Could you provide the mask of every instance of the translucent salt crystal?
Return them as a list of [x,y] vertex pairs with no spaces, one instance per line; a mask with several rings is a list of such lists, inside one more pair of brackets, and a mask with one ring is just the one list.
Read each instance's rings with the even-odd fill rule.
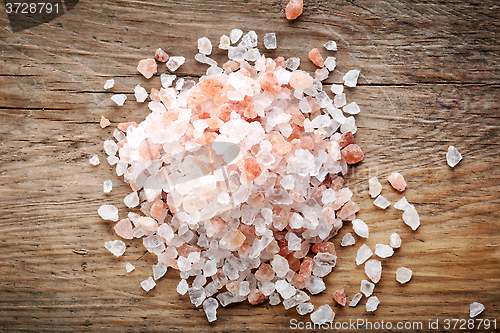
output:
[[281,184],[283,188],[288,189],[293,189],[295,184],[295,180],[293,176],[291,175],[287,175],[281,179],[280,184]]
[[375,296],[371,296],[367,301],[366,306],[366,310],[369,312],[374,312],[377,308],[380,303],[379,299]]
[[341,246],[348,246],[353,245],[355,244],[355,240],[351,233],[348,233],[344,235],[341,242]]
[[96,166],[100,164],[99,158],[98,155],[96,155],[92,156],[92,157],[89,162],[91,163],[89,164]]
[[297,69],[300,65],[300,58],[296,57],[292,57],[292,58],[287,59],[285,63],[287,69],[293,70],[292,71]]
[[165,51],[160,48],[158,48],[155,52],[155,59],[156,61],[165,63],[168,60],[169,56]]
[[217,260],[207,260],[204,266],[203,271],[204,275],[207,276],[213,276],[217,271]]
[[352,116],[346,118],[345,122],[341,125],[340,129],[342,133],[344,133],[348,131],[354,134],[357,132],[357,128],[355,124],[355,118]]
[[362,294],[361,293],[357,293],[353,298],[349,304],[350,307],[354,307],[357,306],[357,305],[361,299],[362,298]]
[[111,205],[103,204],[98,210],[98,212],[99,216],[105,220],[118,221],[119,218],[118,214],[118,210],[115,206]]
[[366,275],[375,283],[378,283],[381,277],[382,268],[381,263],[380,261],[373,259],[369,260],[365,263],[365,271]]
[[340,108],[346,105],[346,97],[345,93],[340,93],[342,94],[335,95],[334,98],[334,105],[336,108]]
[[327,68],[325,64],[325,67],[317,69],[315,72],[315,79],[319,81],[323,81],[328,78],[329,74],[329,70]]
[[253,48],[257,47],[258,42],[258,38],[256,32],[252,30],[250,31],[242,37],[241,44],[242,45],[247,48]]
[[373,253],[369,247],[365,244],[363,244],[358,250],[356,258],[356,265],[360,265],[373,255]]
[[246,52],[246,48],[242,46],[237,46],[235,47],[229,47],[228,52],[228,58],[235,61],[243,61]]
[[227,50],[229,47],[231,43],[230,37],[226,36],[227,35],[222,35],[220,39],[219,45],[219,49]]
[[300,290],[298,290],[296,294],[293,296],[283,301],[284,308],[288,310],[289,309],[293,307],[297,306],[309,300],[310,298],[304,291]]
[[311,106],[305,97],[301,99],[298,105],[299,108],[302,113],[310,113],[312,110]]
[[145,88],[144,88],[138,84],[134,89],[134,94],[137,102],[144,102],[148,96],[148,94]]
[[190,287],[192,288],[188,288],[188,294],[190,298],[191,303],[195,305],[197,307],[201,305],[205,299],[206,296],[203,287]]
[[252,49],[248,49],[244,54],[244,59],[248,61],[254,61],[258,60],[261,56],[259,50],[256,48],[250,48]]
[[343,107],[343,111],[346,113],[353,114],[358,114],[360,111],[360,109],[356,102],[353,102]]
[[393,249],[391,246],[383,244],[376,244],[375,253],[378,256],[382,258],[386,258],[391,257],[394,253]]
[[137,206],[138,204],[139,206],[139,198],[137,192],[132,192],[124,198],[124,202],[127,207],[132,208]]
[[365,222],[359,219],[355,219],[352,223],[354,232],[359,236],[363,238],[368,238],[369,236],[369,231],[368,227]]
[[154,280],[158,280],[160,278],[164,276],[167,271],[167,266],[161,263],[159,263],[157,264],[152,266]]
[[314,306],[313,304],[309,302],[299,304],[296,308],[297,312],[300,315],[305,315],[312,312],[314,310]]
[[119,106],[123,106],[124,103],[127,98],[128,97],[124,94],[114,94],[111,98],[111,100],[117,104]]
[[269,301],[270,305],[274,306],[278,305],[281,301],[279,294],[276,292],[272,292],[269,297]]
[[163,88],[165,88],[165,89],[171,86],[176,77],[176,75],[171,75],[163,73],[160,76],[161,83]]
[[451,167],[453,168],[454,167],[462,160],[462,156],[454,146],[449,146],[448,149],[448,151],[446,155],[447,164]]
[[189,287],[187,281],[185,279],[181,279],[181,280],[178,285],[176,289],[177,292],[181,295],[185,295],[188,290]]
[[420,225],[420,221],[419,216],[414,206],[410,205],[404,212],[402,217],[405,224],[406,224],[412,228],[412,230],[416,230]]
[[218,195],[217,200],[217,202],[224,205],[229,203],[230,201],[230,197],[228,193],[226,192],[222,192]]
[[274,255],[272,262],[271,260],[271,265],[273,269],[277,276],[281,278],[285,276],[287,273],[289,269],[289,265],[287,259],[279,255]]
[[[315,97],[318,102],[322,108],[326,108],[328,105],[332,103],[332,102],[328,95],[324,91],[320,91]],[[321,117],[320,115],[319,117]]]
[[115,82],[114,79],[110,79],[106,81],[104,85],[104,89],[106,89],[106,90],[111,88],[114,87]]
[[398,201],[394,204],[394,207],[399,210],[403,210],[404,211],[410,208],[411,207],[411,203],[410,205],[405,197],[404,197]]
[[125,252],[126,246],[124,242],[120,240],[113,240],[115,241],[111,241],[105,242],[105,248],[107,249],[116,256],[118,257],[122,255]]
[[229,36],[232,44],[236,43],[241,37],[243,35],[243,31],[239,29],[232,29]]
[[326,287],[324,281],[320,277],[312,276],[311,275],[309,282],[309,283],[306,288],[312,294],[310,295],[314,295],[320,293],[326,289]]
[[213,321],[217,320],[216,313],[216,311],[219,305],[218,301],[214,298],[210,298],[212,297],[206,299],[203,303],[203,308],[209,322],[213,322]]
[[369,195],[373,198],[377,197],[381,192],[382,188],[382,186],[381,184],[376,177],[373,177],[369,179]]
[[264,45],[266,49],[276,49],[277,47],[277,42],[275,33],[267,33],[264,37]]
[[335,191],[334,191],[330,188],[326,190],[323,192],[322,201],[323,204],[327,204],[332,202],[335,201],[336,197]]
[[156,72],[157,74],[157,64],[155,60],[156,59],[149,58],[148,59],[144,59],[140,61],[137,67],[137,69],[145,78],[150,79]]
[[193,281],[192,286],[197,287],[203,287],[206,283],[207,280],[206,277],[201,274],[199,275],[197,275],[195,279]]
[[207,37],[203,37],[198,39],[198,48],[199,52],[206,55],[210,55],[212,51],[212,45],[210,41]]
[[474,302],[470,304],[470,317],[473,318],[477,316],[482,312],[486,309],[485,308],[483,304],[476,302]]
[[157,285],[152,277],[150,277],[147,279],[142,281],[141,283],[141,287],[147,292],[154,288]]
[[250,292],[250,286],[248,281],[242,281],[240,284],[239,295],[242,296],[247,296]]
[[276,290],[285,300],[291,297],[296,293],[296,289],[290,284],[287,281],[283,280],[279,280],[275,282]]
[[110,193],[112,189],[112,181],[110,180],[106,180],[103,184],[103,192],[106,193]]
[[303,0],[289,0],[286,7],[285,8],[285,15],[288,20],[293,20],[295,19],[302,14],[303,8]]
[[366,280],[362,280],[360,290],[363,294],[367,297],[371,296],[376,285]]
[[172,58],[171,56],[166,64],[167,68],[171,71],[176,71],[185,61],[185,57],[181,56],[173,56]]
[[301,248],[301,243],[302,239],[292,232],[288,232],[290,233],[287,233],[288,239],[288,247],[290,251],[299,251]]
[[331,41],[326,42],[324,45],[325,48],[330,51],[337,51],[337,45],[335,41],[329,40]]
[[135,268],[135,266],[134,266],[130,263],[127,262],[126,265],[126,269],[127,273],[128,273],[132,272]]
[[107,161],[110,164],[108,165],[113,165],[117,164],[117,163],[119,160],[119,158],[115,156],[108,156]]
[[399,248],[401,246],[402,242],[401,237],[396,233],[392,233],[390,237],[390,246],[393,248]]
[[324,61],[324,65],[327,69],[327,70],[331,72],[332,71],[336,68],[336,58],[334,57],[328,56]]
[[407,282],[411,279],[412,275],[412,270],[409,269],[405,267],[400,267],[396,272],[396,280],[402,284],[406,283]]
[[223,307],[224,307],[232,303],[239,302],[241,302],[246,299],[246,297],[238,295],[235,295],[228,291],[217,295],[216,297],[217,299]]
[[106,118],[103,116],[101,116],[100,124],[101,128],[104,128],[110,125],[111,122]]
[[380,208],[385,209],[390,206],[390,202],[381,195],[379,195],[374,201],[374,205]]
[[321,325],[325,323],[331,322],[334,320],[335,314],[331,308],[328,304],[324,304],[326,305],[321,306],[314,312],[310,315],[311,320],[314,324]]
[[[201,63],[207,64],[210,66],[217,66],[218,64],[216,61],[202,53],[199,53],[195,55],[195,60],[196,60]],[[181,90],[180,88],[177,90]]]
[[116,143],[112,140],[105,140],[103,146],[106,153],[109,156],[115,155],[118,150],[118,147]]
[[360,72],[359,70],[350,70],[345,74],[343,78],[344,82],[344,85],[350,87],[355,87],[357,83],[357,82]]
[[340,84],[332,84],[331,86],[331,90],[335,95],[339,95],[343,93],[344,86]]

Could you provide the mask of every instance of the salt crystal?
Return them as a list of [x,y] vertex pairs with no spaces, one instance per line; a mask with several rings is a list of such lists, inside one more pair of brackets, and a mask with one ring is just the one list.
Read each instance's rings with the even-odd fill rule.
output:
[[105,248],[107,249],[116,256],[118,257],[122,255],[125,252],[126,246],[124,242],[120,240],[113,240],[115,241],[111,241],[105,242]]
[[289,309],[293,307],[297,306],[309,300],[310,298],[304,291],[300,290],[298,290],[296,294],[293,296],[283,301],[284,308],[288,310]]
[[350,70],[345,74],[343,78],[344,82],[344,85],[350,87],[355,87],[357,83],[357,82],[360,72],[359,70]]
[[253,48],[257,47],[258,41],[256,32],[252,30],[250,31],[242,37],[241,44],[242,45],[247,48]]
[[314,312],[310,315],[311,320],[314,324],[321,325],[325,323],[331,322],[334,320],[335,314],[331,308],[328,304],[324,304],[326,305],[321,306]]
[[288,262],[285,258],[281,256],[276,254],[271,262],[271,265],[273,269],[277,276],[281,278],[285,276],[289,270],[289,266]]
[[110,79],[106,81],[104,85],[104,89],[106,89],[106,90],[111,88],[114,87],[115,82],[114,79]]
[[117,104],[119,106],[123,106],[124,103],[127,98],[128,97],[124,94],[114,94],[111,98],[111,100]]
[[118,221],[119,217],[118,214],[118,210],[115,206],[106,204],[103,204],[98,210],[98,212],[99,216],[105,220]]
[[158,48],[155,52],[155,60],[159,62],[163,62],[163,63],[167,62],[167,61],[169,57],[167,53],[163,50],[160,48]]
[[396,233],[392,233],[390,237],[390,246],[393,248],[399,248],[401,246],[402,242],[401,237]]
[[287,233],[288,239],[287,237],[288,243],[288,247],[290,251],[296,251],[300,250],[301,246],[301,241],[302,239],[292,232],[288,232],[290,233]]
[[330,51],[337,51],[337,45],[335,41],[329,40],[331,41],[326,42],[324,45],[325,48]]
[[99,158],[98,155],[94,155],[94,157],[93,155],[89,162],[90,164],[96,166],[100,164]]
[[373,177],[369,179],[369,195],[373,198],[377,197],[381,192],[382,188],[382,186],[376,177]]
[[290,284],[287,281],[283,280],[279,280],[275,282],[276,290],[285,300],[291,297],[296,293],[296,289]]
[[264,45],[266,49],[276,49],[277,47],[277,42],[275,33],[267,33],[264,37]]
[[332,84],[331,86],[331,90],[335,95],[339,95],[343,93],[344,86],[339,84]]
[[390,202],[381,195],[380,195],[373,201],[374,205],[380,208],[385,209],[390,206]]
[[195,305],[197,307],[201,305],[205,299],[206,296],[203,287],[192,287],[188,289],[188,294],[190,298],[191,303]]
[[181,279],[181,280],[178,285],[176,289],[177,292],[181,295],[185,295],[188,290],[189,287],[187,281],[185,279]]
[[105,140],[104,145],[104,149],[107,155],[111,156],[116,154],[118,147],[116,143],[114,141],[110,140]]
[[108,165],[113,165],[117,164],[117,163],[119,160],[119,158],[115,156],[108,156],[107,161],[110,164]]
[[152,277],[150,277],[147,279],[142,281],[141,283],[141,287],[147,292],[154,288],[157,285]]
[[365,244],[363,244],[358,250],[356,258],[356,265],[360,265],[373,255],[373,253],[369,247]]
[[270,296],[269,297],[270,305],[274,306],[278,305],[281,302],[279,294],[276,292],[272,292]]
[[335,201],[336,197],[335,191],[334,191],[330,188],[324,191],[322,198],[322,202],[323,204],[327,204],[332,202]]
[[376,285],[366,280],[362,280],[360,290],[363,294],[367,297],[371,296]]
[[165,88],[165,89],[171,86],[176,77],[176,75],[171,75],[163,73],[160,76],[161,83],[163,88]]
[[243,34],[243,31],[239,29],[232,29],[229,36],[232,44],[234,44],[240,39]]
[[407,282],[411,279],[412,275],[412,270],[409,269],[405,267],[400,267],[396,272],[396,280],[402,284],[406,283]]
[[314,310],[314,306],[313,304],[309,302],[299,304],[296,308],[297,312],[300,315],[305,315],[312,312]]
[[365,271],[366,275],[375,283],[378,283],[381,277],[382,268],[381,263],[380,261],[373,259],[369,260],[365,263]]
[[379,299],[375,296],[371,296],[368,300],[366,304],[366,310],[369,312],[374,312],[377,308],[380,303]]
[[167,271],[167,266],[161,263],[159,263],[157,264],[152,266],[154,280],[158,280],[160,278],[164,276]]
[[125,195],[124,201],[125,205],[130,208],[136,207],[139,203],[139,198],[137,192],[133,192],[126,196]]
[[352,223],[354,232],[359,236],[363,238],[368,238],[369,236],[369,231],[368,227],[365,222],[359,219],[355,219]]
[[103,116],[101,116],[100,125],[101,128],[104,128],[110,125],[111,123],[108,119]]
[[419,216],[414,206],[410,204],[410,207],[405,210],[402,217],[405,224],[406,224],[411,227],[414,232],[420,225],[420,221]]
[[[196,60],[201,63],[207,64],[210,66],[217,66],[218,64],[217,62],[209,57],[202,53],[199,53],[195,55],[195,60]],[[178,90],[180,90],[179,88]]]
[[348,131],[354,134],[357,132],[357,128],[355,124],[355,118],[351,116],[346,118],[345,122],[341,125],[340,129],[342,133],[344,133]]
[[285,8],[285,15],[288,20],[293,20],[295,19],[302,14],[303,8],[303,0],[290,0]]
[[128,273],[132,272],[135,268],[135,266],[134,266],[130,263],[127,262],[126,265],[126,269],[127,273]]
[[137,67],[137,69],[142,75],[148,79],[152,77],[153,75],[157,73],[157,64],[155,60],[156,59],[149,58],[148,59],[144,59],[140,61]]
[[477,316],[482,312],[486,309],[485,308],[483,304],[476,302],[474,302],[470,304],[470,317],[473,318]]
[[343,107],[343,111],[346,113],[353,114],[358,114],[360,111],[360,109],[356,102],[353,102]]
[[355,244],[355,240],[351,233],[348,233],[344,235],[341,242],[341,246],[348,246],[353,245]]
[[346,297],[344,289],[340,289],[342,290],[336,290],[333,294],[333,298],[339,305],[344,306],[346,305],[347,298]]
[[362,298],[362,294],[361,293],[357,293],[353,298],[349,304],[350,307],[354,307],[357,306],[357,305],[361,299]]
[[184,64],[185,60],[185,57],[181,56],[173,56],[175,57],[170,57],[167,63],[166,64],[167,68],[171,71],[176,71],[180,66]]
[[287,61],[285,63],[287,68],[293,71],[294,70],[296,70],[300,65],[300,58],[296,57],[294,57],[287,59]]
[[448,151],[446,155],[447,164],[451,167],[453,168],[454,167],[462,160],[462,156],[454,146],[449,146],[448,149]]
[[134,88],[134,94],[137,102],[144,102],[146,99],[148,95],[147,91],[139,84]]
[[212,51],[212,45],[210,41],[207,37],[203,37],[198,39],[198,48],[199,52],[206,55],[210,55]]
[[248,61],[254,61],[258,60],[261,56],[259,50],[256,48],[249,48],[244,54],[244,59]]
[[407,185],[406,182],[401,174],[397,172],[394,172],[390,174],[387,179],[393,188],[400,192],[403,192],[405,189]]
[[106,180],[103,184],[103,192],[106,193],[110,193],[112,189],[112,181],[110,180]]
[[399,210],[403,210],[404,211],[410,208],[411,206],[408,202],[406,198],[404,197],[394,204],[394,207]]
[[326,287],[324,281],[320,277],[312,276],[311,275],[309,282],[309,283],[306,288],[307,288],[309,292],[313,295],[320,293],[326,289]]
[[328,56],[324,61],[324,65],[327,69],[327,70],[331,72],[332,71],[336,68],[336,58],[334,57]]
[[315,72],[315,79],[319,81],[322,81],[328,78],[329,74],[329,72],[325,64],[325,67],[317,69]]
[[230,37],[226,36],[227,35],[222,35],[220,39],[219,45],[219,49],[226,50],[228,49],[231,43]]
[[386,258],[391,257],[394,253],[394,252],[391,246],[383,244],[376,244],[375,253],[378,256],[382,258]]
[[334,98],[334,105],[336,108],[340,108],[346,105],[346,97],[345,93],[340,93],[342,94],[335,95]]
[[209,322],[213,322],[213,321],[217,320],[216,313],[217,307],[218,309],[218,304],[219,304],[215,298],[210,298],[206,299],[203,303],[203,308]]

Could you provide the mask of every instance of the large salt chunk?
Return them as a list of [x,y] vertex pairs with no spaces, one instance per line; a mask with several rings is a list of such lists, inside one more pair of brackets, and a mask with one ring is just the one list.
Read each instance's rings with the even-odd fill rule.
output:
[[236,43],[241,37],[243,35],[243,31],[239,29],[232,29],[229,36],[232,44]]
[[120,240],[113,240],[115,241],[111,241],[105,242],[105,248],[107,249],[116,256],[118,257],[122,255],[125,252],[126,246],[124,242]]
[[365,244],[363,244],[358,250],[356,258],[356,263],[357,265],[361,265],[363,263],[369,258],[373,255],[373,253],[371,249]]
[[210,55],[212,51],[212,44],[210,40],[206,37],[203,37],[198,39],[198,48],[199,52],[206,55]]
[[377,260],[373,259],[371,259],[365,263],[365,272],[368,277],[375,283],[378,283],[381,277],[382,269],[381,262]]
[[114,94],[111,98],[111,100],[117,104],[119,106],[123,106],[124,103],[127,98],[128,97],[124,94]]
[[343,111],[346,113],[353,114],[358,114],[360,111],[360,109],[356,102],[353,102],[343,107]]
[[118,214],[118,210],[115,206],[106,204],[103,204],[98,210],[98,212],[99,216],[105,220],[118,221],[119,217]]
[[390,237],[390,246],[393,248],[399,248],[401,246],[402,242],[401,237],[396,233],[392,233]]
[[267,33],[264,37],[264,45],[266,49],[275,49],[277,48],[277,44],[276,35],[275,33]]
[[125,205],[130,208],[136,207],[139,203],[139,198],[137,192],[133,191],[135,192],[130,193],[129,195],[125,196],[124,201]]
[[113,87],[115,83],[114,79],[110,79],[106,81],[104,85],[104,89],[106,89],[106,90],[111,88]]
[[337,45],[335,41],[331,40],[327,42],[324,45],[325,48],[330,51],[337,51]]
[[339,95],[343,93],[344,87],[343,85],[339,84],[332,84],[330,89],[332,93],[336,94],[334,95]]
[[176,77],[176,75],[171,75],[163,73],[160,76],[161,83],[163,88],[165,88],[165,89],[171,86]]
[[366,280],[362,280],[360,290],[363,294],[367,297],[371,296],[376,285]]
[[366,310],[369,312],[374,312],[377,308],[380,303],[379,299],[375,296],[371,296],[368,300],[366,304]]
[[350,307],[354,307],[357,306],[357,305],[361,299],[363,295],[361,293],[357,293],[353,298],[349,304]]
[[475,317],[485,310],[485,308],[483,304],[476,302],[474,302],[470,304],[470,317],[473,318]]
[[148,94],[145,88],[144,88],[138,84],[134,89],[134,94],[137,102],[144,102],[148,96]]
[[374,205],[382,209],[385,209],[390,206],[390,202],[381,195],[379,195],[374,201]]
[[293,296],[283,301],[283,306],[284,304],[285,309],[289,309],[305,302],[309,300],[310,298],[304,291],[300,290],[298,290],[296,294]]
[[285,276],[288,273],[289,267],[288,261],[283,257],[277,254],[276,254],[271,262],[271,265],[273,269],[277,276],[281,278]]
[[315,324],[320,325],[331,322],[334,320],[335,314],[331,308],[328,304],[324,304],[326,305],[321,306],[314,312],[310,315],[311,321]]
[[364,238],[368,238],[369,236],[369,231],[368,227],[365,222],[359,219],[355,219],[352,223],[354,232],[359,236]]
[[188,289],[188,294],[190,298],[191,303],[195,305],[197,307],[201,305],[205,299],[206,295],[203,287],[192,287]]
[[173,56],[172,58],[171,56],[166,64],[167,68],[171,71],[176,71],[185,61],[185,57],[181,56]]
[[218,301],[214,298],[211,297],[206,299],[203,303],[203,308],[209,322],[213,322],[213,321],[217,320],[216,313],[216,311],[219,305]]
[[410,204],[410,207],[405,210],[402,217],[405,224],[406,224],[412,228],[412,230],[416,230],[420,225],[420,221],[419,216],[414,206]]
[[448,149],[448,151],[446,155],[447,164],[451,167],[453,168],[454,167],[462,160],[462,156],[454,146],[449,146]]
[[326,289],[325,283],[324,282],[322,278],[314,276],[311,276],[308,284],[306,288],[312,294],[310,295],[314,295],[320,293]]
[[396,272],[396,280],[402,284],[406,283],[407,282],[411,279],[412,275],[412,270],[409,269],[405,267],[400,267]]
[[305,315],[313,311],[314,310],[314,306],[313,304],[309,302],[305,302],[298,305],[296,309],[298,314],[301,315]]
[[294,287],[285,280],[279,280],[275,282],[276,290],[283,298],[285,300],[295,295],[296,291],[295,287]]
[[373,177],[369,179],[369,195],[373,198],[377,197],[381,192],[382,188],[382,186],[381,184],[376,177]]
[[296,70],[300,65],[300,58],[296,57],[292,57],[292,58],[287,59],[285,63],[286,67],[287,68],[293,71],[294,70]]
[[357,82],[360,72],[359,70],[350,70],[345,74],[343,78],[344,82],[344,85],[350,87],[355,87],[357,83]]
[[376,244],[375,253],[378,256],[382,258],[386,258],[391,257],[394,253],[394,252],[391,246],[383,244]]
[[149,277],[149,278],[141,282],[141,287],[147,292],[152,289],[157,285],[152,277]]
[[110,180],[106,180],[103,184],[103,192],[106,193],[110,193],[112,189],[112,181]]
[[341,242],[341,246],[348,246],[353,245],[355,244],[355,240],[351,233],[348,233],[344,235]]

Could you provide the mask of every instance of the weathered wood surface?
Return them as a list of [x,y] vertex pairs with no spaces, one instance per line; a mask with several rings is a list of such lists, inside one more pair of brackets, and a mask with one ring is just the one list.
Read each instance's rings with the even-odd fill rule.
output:
[[[478,301],[487,306],[480,318],[496,319],[500,327],[500,212],[499,104],[500,86],[500,10],[496,1],[432,1],[421,4],[410,1],[306,1],[303,15],[294,23],[284,20],[285,1],[82,1],[70,12],[49,23],[13,34],[5,13],[0,15],[0,156],[0,330],[7,332],[24,331],[53,332],[107,331],[111,332],[168,331],[287,331],[291,319],[309,320],[281,307],[238,305],[219,310],[217,323],[207,324],[204,313],[190,304],[187,296],[180,296],[174,291],[180,277],[171,269],[150,293],[143,292],[138,283],[150,275],[154,257],[145,253],[140,240],[128,241],[125,257],[115,258],[102,246],[105,241],[116,238],[111,225],[97,217],[96,210],[103,202],[116,203],[124,216],[123,197],[130,191],[105,162],[95,168],[88,164],[89,157],[98,152],[103,162],[102,141],[111,136],[112,127],[103,130],[97,125],[102,114],[115,123],[128,119],[143,120],[147,108],[128,101],[123,108],[114,107],[102,85],[108,77],[118,81],[113,91],[131,94],[137,82],[149,88],[160,84],[157,76],[148,82],[134,70],[139,59],[150,56],[158,46],[188,59],[179,71],[182,76],[201,76],[206,68],[194,61],[197,37],[208,36],[214,44],[233,28],[254,29],[262,37],[265,32],[276,31],[280,48],[269,55],[300,56],[305,70],[314,69],[307,59],[307,51],[331,39],[338,41],[338,68],[327,81],[339,83],[345,71],[358,67],[362,72],[357,89],[349,90],[348,99],[357,101],[363,111],[356,117],[360,127],[355,139],[367,156],[349,175],[349,182],[363,211],[358,216],[369,224],[371,236],[365,244],[387,243],[389,234],[397,230],[403,238],[403,245],[390,260],[383,260],[383,276],[375,291],[382,303],[374,315],[366,313],[363,300],[357,308],[334,307],[331,294],[336,288],[345,288],[350,299],[359,289],[360,281],[365,278],[363,270],[353,263],[358,246],[341,249],[337,267],[327,279],[327,291],[311,299],[314,305],[332,304],[339,322],[353,320],[422,322],[425,331],[429,320],[439,320],[441,330],[446,318],[468,318],[469,302]],[[420,213],[422,225],[415,233],[401,223],[401,213],[391,208],[384,212],[375,208],[367,193],[367,179],[376,174],[381,180],[394,170],[404,173],[409,185],[405,195]],[[446,165],[445,156],[448,145],[455,145],[465,158],[454,170]],[[411,283],[401,286],[393,279],[397,268],[404,265],[415,271]],[[383,194],[393,203],[401,197],[383,181]],[[102,181],[112,179],[115,187],[110,195],[102,194]],[[124,267],[128,260],[138,269],[127,275]],[[215,50],[214,59],[223,60],[221,50]],[[340,235],[352,230],[348,224]],[[340,236],[333,240],[339,248]]]

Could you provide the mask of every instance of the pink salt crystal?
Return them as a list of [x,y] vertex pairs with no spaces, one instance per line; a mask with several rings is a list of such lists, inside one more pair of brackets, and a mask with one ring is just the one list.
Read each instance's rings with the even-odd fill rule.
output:
[[278,57],[274,59],[275,63],[276,63],[276,67],[279,67],[286,68],[286,62],[284,58],[285,57],[279,56]]
[[349,144],[348,146],[341,150],[341,153],[345,160],[347,164],[355,164],[363,160],[364,156],[364,155],[361,149],[358,145],[354,144]]
[[252,289],[248,295],[248,300],[250,304],[254,305],[262,303],[267,300],[267,296],[264,295],[261,291],[257,289]]
[[318,243],[314,244],[311,249],[314,253],[329,253],[333,255],[336,255],[335,247],[333,243],[328,241],[320,243]]
[[404,181],[404,177],[399,173],[395,172],[389,175],[387,179],[393,188],[400,192],[403,192],[406,188],[407,185],[405,179]]
[[176,248],[177,252],[178,252],[178,256],[182,256],[187,258],[190,253],[195,252],[201,252],[201,249],[195,246],[185,243],[180,246]]
[[322,210],[322,214],[323,218],[327,224],[332,225],[335,221],[336,220],[335,215],[335,210],[332,208],[328,206],[324,206]]
[[266,72],[261,76],[260,81],[261,88],[265,91],[270,92],[268,93],[276,94],[280,93],[282,89],[280,84],[278,82],[276,75],[272,72]]
[[247,178],[247,179],[251,181],[256,179],[261,173],[262,171],[257,161],[254,157],[249,157],[244,160],[244,167],[243,171],[244,171]]
[[155,60],[156,59],[147,58],[149,59],[144,59],[140,61],[137,67],[137,69],[142,75],[148,79],[152,77],[153,75],[157,73],[157,64]]
[[342,290],[338,290],[334,291],[333,296],[333,298],[339,305],[344,306],[346,305],[346,297],[344,289],[340,289]]
[[353,143],[354,139],[354,135],[349,130],[341,135],[339,142],[340,147],[344,148]]
[[137,224],[143,228],[150,231],[156,232],[158,229],[158,223],[153,219],[149,217],[139,217],[137,220]]
[[238,294],[239,292],[240,286],[240,282],[238,281],[232,281],[226,284],[226,289],[233,294]]
[[290,282],[294,287],[301,289],[305,288],[307,286],[309,278],[311,275],[313,268],[313,262],[312,258],[308,257],[305,257],[302,262],[299,271],[299,273],[295,274]]
[[270,133],[270,137],[268,139],[271,143],[273,147],[272,152],[277,154],[281,156],[285,156],[291,149],[291,144],[285,140],[285,138],[278,132],[274,131]]
[[116,223],[115,227],[114,225],[114,230],[117,235],[125,239],[133,239],[133,228],[132,224],[128,218],[127,219],[123,219]]
[[159,90],[158,90],[154,88],[152,88],[151,91],[150,96],[151,100],[158,102],[161,102],[160,94]]
[[236,230],[233,235],[230,236],[227,242],[227,248],[232,251],[236,250],[242,245],[246,238],[246,237],[240,230]]
[[305,72],[300,70],[295,70],[291,75],[289,83],[292,88],[304,90],[305,89],[311,88],[313,84],[313,79],[309,74]]
[[157,199],[151,207],[150,212],[150,216],[154,217],[155,218],[159,218],[161,215],[165,207],[164,203],[161,199]]
[[350,200],[342,207],[342,208],[338,214],[337,213],[338,218],[342,219],[343,220],[354,214],[359,211],[360,208],[359,207],[356,203]]
[[138,127],[138,124],[135,122],[127,122],[125,123],[119,123],[117,126],[118,129],[123,132],[126,132],[127,128],[130,126]]
[[232,60],[230,60],[223,64],[222,68],[226,71],[230,72],[234,72],[238,70],[240,67],[240,63]]
[[317,48],[313,48],[309,53],[309,58],[316,66],[320,67],[324,67],[324,62],[322,57]]
[[259,268],[255,273],[255,278],[259,281],[265,281],[269,282],[273,279],[275,274],[271,266],[272,265],[270,265],[266,263],[262,263]]
[[285,257],[287,259],[289,267],[292,271],[298,271],[300,267],[301,263],[299,259],[294,256],[294,253],[291,253]]
[[293,20],[295,19],[302,14],[303,8],[303,1],[301,0],[290,0],[285,9],[286,18],[289,20]]
[[102,115],[100,122],[100,127],[103,128],[104,128],[110,125],[111,123],[108,119],[103,116]]
[[155,52],[155,60],[159,62],[163,62],[164,63],[168,61],[169,57],[167,53],[163,50],[160,48],[158,48]]

